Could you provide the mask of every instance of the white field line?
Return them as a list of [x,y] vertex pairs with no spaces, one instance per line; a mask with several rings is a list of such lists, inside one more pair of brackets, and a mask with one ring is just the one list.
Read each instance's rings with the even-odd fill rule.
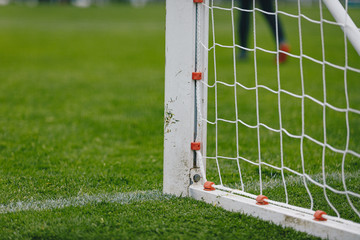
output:
[[[263,189],[271,189],[281,187],[283,187],[283,182],[280,174],[275,174],[274,177],[267,181],[262,181]],[[287,186],[303,186],[303,177],[290,175],[285,177],[285,181]],[[333,172],[333,173],[326,174],[327,185],[342,183],[342,176],[340,172]],[[259,181],[254,179],[245,183],[244,184],[244,191],[248,192],[250,191],[254,192],[258,192],[260,189],[259,185]],[[354,180],[358,179],[360,175],[360,170],[352,173],[346,173],[346,180],[354,179]],[[317,174],[313,175],[310,175],[311,178],[320,183],[322,183],[322,174]],[[241,189],[241,186],[235,185],[228,186],[235,189]]]
[[111,203],[128,204],[134,202],[151,201],[172,199],[176,197],[167,195],[158,190],[152,190],[150,191],[142,191],[119,193],[115,193],[91,195],[87,195],[85,194],[80,196],[68,198],[51,199],[40,201],[23,201],[15,202],[7,204],[0,204],[0,214],[4,214],[17,212],[24,211],[40,211],[54,209],[58,209],[73,206],[77,206],[92,205],[100,203]]

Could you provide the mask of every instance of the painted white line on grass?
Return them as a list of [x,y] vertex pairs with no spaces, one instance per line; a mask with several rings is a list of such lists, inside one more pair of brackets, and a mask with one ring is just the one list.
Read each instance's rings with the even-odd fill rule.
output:
[[[277,174],[278,175],[274,174],[273,178],[267,181],[262,180],[262,184],[263,189],[272,189],[276,188],[283,187],[283,180],[281,179],[281,175]],[[342,186],[342,176],[340,172],[326,173],[326,180],[328,185]],[[299,176],[290,175],[285,177],[285,181],[287,186],[296,187],[304,185],[303,178]],[[244,185],[244,190],[247,192],[259,192],[260,188],[258,179],[252,179],[251,181],[247,181]],[[345,177],[347,181],[359,179],[360,171],[356,171],[351,173],[346,173]],[[319,183],[323,183],[323,178],[322,174],[315,174],[313,175],[309,175],[313,180]],[[227,186],[235,189],[241,189],[241,186],[236,184],[232,185]]]
[[12,213],[16,212],[25,211],[40,211],[52,209],[58,209],[73,206],[77,206],[92,205],[100,203],[111,203],[128,204],[134,202],[148,201],[157,200],[164,200],[176,198],[173,196],[164,194],[158,190],[152,190],[150,191],[142,191],[119,193],[115,193],[91,195],[87,195],[85,194],[80,196],[68,198],[51,199],[40,201],[22,201],[6,204],[0,204],[0,214]]

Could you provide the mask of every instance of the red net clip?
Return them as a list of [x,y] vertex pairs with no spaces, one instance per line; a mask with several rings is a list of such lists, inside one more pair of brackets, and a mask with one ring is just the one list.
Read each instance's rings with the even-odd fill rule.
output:
[[202,78],[202,73],[200,72],[193,72],[192,75],[192,79],[195,80],[201,80]]
[[314,214],[314,220],[319,221],[326,221],[327,219],[322,216],[327,214],[326,213],[326,212],[319,210],[317,210]]
[[258,195],[256,199],[256,204],[259,205],[266,205],[270,204],[265,200],[269,198],[263,195]]
[[212,182],[209,181],[205,182],[204,186],[204,190],[207,191],[212,191],[217,190],[213,187],[214,183]]
[[191,150],[197,151],[195,150],[200,150],[201,146],[200,142],[192,142],[191,145]]
[[194,3],[203,3],[203,0],[193,0]]

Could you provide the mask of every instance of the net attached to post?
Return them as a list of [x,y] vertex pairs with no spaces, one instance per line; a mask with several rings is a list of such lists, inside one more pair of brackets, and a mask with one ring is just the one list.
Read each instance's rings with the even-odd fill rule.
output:
[[[209,44],[203,44],[198,36],[197,47],[209,52],[209,61],[208,81],[198,81],[197,92],[201,88],[207,88],[208,94],[207,118],[202,117],[200,110],[197,115],[199,132],[203,126],[207,126],[207,137],[206,156],[197,155],[206,161],[206,178],[216,183],[216,188],[254,198],[259,195],[266,195],[272,203],[301,211],[313,212],[319,208],[329,215],[360,223],[360,57],[355,46],[349,41],[347,28],[349,21],[348,16],[359,16],[360,9],[349,9],[347,1],[343,2],[344,21],[335,20],[333,14],[322,1],[275,1],[270,9],[268,5],[271,1],[219,1],[211,0],[202,4],[209,9],[210,21]],[[197,105],[202,104],[198,98]]]

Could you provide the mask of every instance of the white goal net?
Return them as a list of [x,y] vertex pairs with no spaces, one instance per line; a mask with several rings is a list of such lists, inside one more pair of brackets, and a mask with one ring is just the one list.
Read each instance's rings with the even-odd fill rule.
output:
[[[204,199],[209,196],[208,202],[232,205],[224,208],[250,213],[257,210],[246,211],[232,203],[224,203],[219,200],[219,196],[231,196],[230,202],[235,195],[255,200],[259,195],[265,195],[269,204],[312,216],[316,210],[324,211],[324,218],[338,222],[350,224],[351,237],[360,236],[360,181],[360,33],[356,25],[360,24],[360,8],[350,8],[347,0],[285,1],[209,0],[195,3],[195,27],[194,72],[202,72],[202,77],[194,83],[194,134],[194,141],[202,144],[201,150],[194,149],[196,153],[190,173],[190,184],[196,185],[195,175],[203,177],[200,182],[213,181],[218,198],[212,198],[209,193],[199,194],[190,192],[195,198]],[[315,233],[305,227],[306,231],[318,236],[334,238],[330,233]],[[208,17],[209,25],[204,24]],[[272,220],[272,216],[263,218]],[[166,124],[165,131],[170,131]]]

